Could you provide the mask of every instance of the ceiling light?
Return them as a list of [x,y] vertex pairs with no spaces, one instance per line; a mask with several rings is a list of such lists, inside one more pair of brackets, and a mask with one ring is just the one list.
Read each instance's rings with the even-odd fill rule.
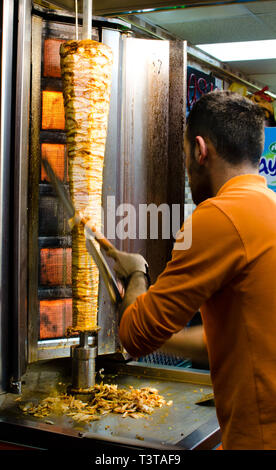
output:
[[224,62],[236,61],[268,59],[276,59],[276,40],[263,40],[261,41],[233,42],[229,43],[207,44],[200,44],[195,47],[197,47],[211,55],[217,59]]

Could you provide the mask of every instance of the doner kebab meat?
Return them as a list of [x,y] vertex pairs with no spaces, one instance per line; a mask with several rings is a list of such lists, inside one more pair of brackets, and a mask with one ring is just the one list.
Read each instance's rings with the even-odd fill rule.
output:
[[[110,98],[112,63],[112,50],[107,46],[92,40],[72,40],[62,44],[60,49],[61,67],[65,113],[69,169],[69,185],[70,195],[76,210],[81,212],[86,219],[92,219],[94,225],[100,232],[101,226],[102,181]],[[73,315],[72,329],[78,331],[94,331],[97,327],[98,292],[99,274],[96,265],[86,250],[84,228],[82,224],[77,224],[72,231],[72,281]]]

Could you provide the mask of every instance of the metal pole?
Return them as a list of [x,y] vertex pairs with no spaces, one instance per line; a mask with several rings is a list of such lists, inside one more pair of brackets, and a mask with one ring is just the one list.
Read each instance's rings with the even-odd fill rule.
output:
[[83,24],[82,35],[82,39],[91,39],[92,37],[92,0],[83,0]]
[[76,39],[78,42],[78,0],[75,0],[75,33]]
[[8,328],[11,326],[9,321],[10,315],[9,277],[10,273],[10,241],[11,235],[9,230],[10,216],[10,181],[11,147],[12,143],[11,134],[14,130],[12,127],[13,95],[12,97],[13,57],[13,39],[14,31],[13,27],[14,13],[14,2],[8,0],[4,0],[0,7],[2,11],[0,17],[2,21],[1,27],[2,31],[2,38],[0,41],[1,52],[0,101],[0,229],[0,293],[1,297],[0,310],[0,393],[7,390],[8,384],[8,369],[9,365],[8,352]]
[[28,248],[28,165],[29,146],[30,84],[31,44],[31,33],[32,29],[31,20],[31,16],[32,4],[31,0],[19,0],[18,5],[18,25],[17,48],[16,95],[16,100],[14,134],[15,148],[13,160],[14,201],[13,208],[13,226],[14,230],[12,271],[13,277],[13,306],[12,310],[14,315],[13,336],[14,334],[13,351],[14,360],[13,362],[12,381],[13,389],[20,390],[21,376],[25,371],[27,362],[27,288],[28,270],[26,260],[28,256],[27,252]]
[[88,343],[88,338],[89,332],[80,332],[80,342],[79,346],[71,346],[72,370],[72,387],[69,387],[70,392],[79,393],[87,391],[95,385],[96,364],[97,350],[97,333],[92,334],[92,342],[90,346]]

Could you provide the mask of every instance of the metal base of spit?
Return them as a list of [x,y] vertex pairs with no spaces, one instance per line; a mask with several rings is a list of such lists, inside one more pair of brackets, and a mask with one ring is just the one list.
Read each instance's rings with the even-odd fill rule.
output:
[[97,333],[92,333],[92,343],[88,345],[88,341],[89,333],[85,332],[80,334],[80,345],[71,347],[72,371],[72,385],[68,386],[68,391],[75,394],[80,393],[84,394],[90,392],[92,387],[95,385],[96,365],[97,349]]

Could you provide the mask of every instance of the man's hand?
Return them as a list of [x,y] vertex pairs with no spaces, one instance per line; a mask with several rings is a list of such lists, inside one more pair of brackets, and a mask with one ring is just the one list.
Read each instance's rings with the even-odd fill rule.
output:
[[113,249],[108,251],[107,250],[107,255],[115,260],[114,269],[118,277],[122,279],[126,279],[130,277],[133,273],[137,272],[141,272],[145,274],[147,273],[147,269],[148,265],[146,261],[141,254],[130,254],[126,252]]
[[111,248],[105,253],[116,261],[115,262],[114,269],[119,279],[128,281],[125,294],[119,308],[120,318],[126,308],[134,302],[138,296],[146,292],[148,285],[148,275],[147,277],[148,264],[141,254],[131,254]]

